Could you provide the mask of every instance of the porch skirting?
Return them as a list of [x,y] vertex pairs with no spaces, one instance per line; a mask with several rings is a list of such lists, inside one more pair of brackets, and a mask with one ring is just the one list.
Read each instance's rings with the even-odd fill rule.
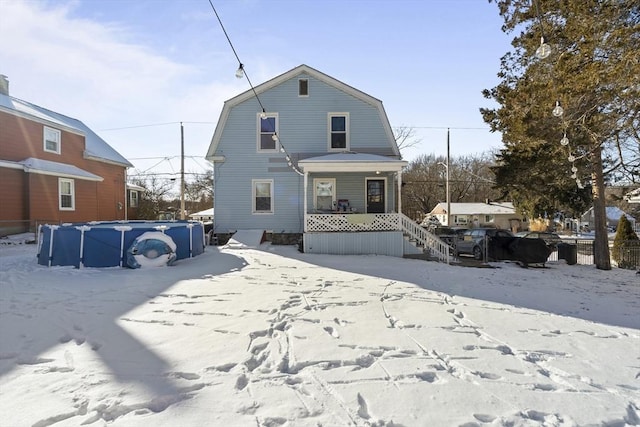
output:
[[374,232],[329,232],[325,233],[321,232],[305,233],[303,239],[304,253],[323,254],[348,255],[383,255],[399,257],[403,257],[404,245],[403,233],[400,231],[378,231]]

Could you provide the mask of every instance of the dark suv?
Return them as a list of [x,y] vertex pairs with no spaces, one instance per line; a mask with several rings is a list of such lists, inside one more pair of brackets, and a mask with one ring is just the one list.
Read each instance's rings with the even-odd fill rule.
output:
[[489,238],[498,237],[513,237],[511,231],[505,229],[491,228],[473,228],[465,231],[457,241],[456,248],[458,254],[468,254],[473,255],[475,259],[482,260],[487,250],[486,243]]

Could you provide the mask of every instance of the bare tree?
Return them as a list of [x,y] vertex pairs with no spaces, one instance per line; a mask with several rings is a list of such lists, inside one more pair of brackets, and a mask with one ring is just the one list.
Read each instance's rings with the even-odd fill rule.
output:
[[423,140],[416,138],[416,131],[414,127],[411,127],[402,125],[393,128],[394,137],[400,151],[417,145]]

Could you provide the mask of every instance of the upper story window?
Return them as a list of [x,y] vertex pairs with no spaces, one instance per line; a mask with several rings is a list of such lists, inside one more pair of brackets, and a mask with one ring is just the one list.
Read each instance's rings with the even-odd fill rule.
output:
[[349,151],[349,117],[348,113],[329,113],[328,117],[329,137],[329,151]]
[[258,151],[277,151],[279,147],[277,139],[278,127],[278,117],[277,113],[270,113],[264,114],[260,113],[258,116],[258,138],[257,147]]
[[70,179],[63,178],[59,178],[59,210],[75,210],[75,201],[74,180]]
[[253,200],[252,213],[274,213],[273,204],[273,180],[252,180],[252,198]]
[[45,126],[43,135],[44,145],[44,151],[59,154],[61,153],[61,148],[60,144],[61,138],[61,134],[60,130],[55,129],[51,128]]
[[299,79],[298,82],[299,96],[302,97],[308,97],[309,95],[309,80],[305,78],[306,79]]
[[139,203],[139,192],[135,190],[130,190],[129,196],[129,206],[133,208],[134,208],[138,207]]

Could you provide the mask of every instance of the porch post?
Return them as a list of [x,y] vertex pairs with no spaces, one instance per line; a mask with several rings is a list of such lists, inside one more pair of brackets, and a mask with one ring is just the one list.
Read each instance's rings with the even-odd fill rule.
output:
[[303,186],[304,184],[303,198],[304,196],[303,205],[303,211],[304,225],[303,230],[306,234],[307,230],[307,223],[306,219],[307,213],[307,199],[308,177],[308,172],[305,171],[304,173]]
[[402,213],[401,191],[402,185],[402,171],[398,171],[397,187],[398,195],[397,207],[398,213]]

